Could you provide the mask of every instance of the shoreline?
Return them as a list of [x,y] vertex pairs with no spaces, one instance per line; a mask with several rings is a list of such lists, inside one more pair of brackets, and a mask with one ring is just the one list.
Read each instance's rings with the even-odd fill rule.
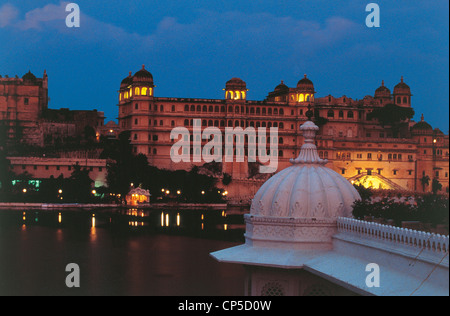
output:
[[112,209],[118,210],[123,209],[147,209],[152,210],[167,209],[190,210],[204,209],[209,210],[226,210],[229,206],[226,204],[211,204],[189,203],[155,203],[135,206],[131,205],[106,204],[80,203],[69,203],[65,204],[47,203],[22,203],[18,202],[4,203],[0,203],[0,210],[21,210],[25,209],[30,210],[75,210]]

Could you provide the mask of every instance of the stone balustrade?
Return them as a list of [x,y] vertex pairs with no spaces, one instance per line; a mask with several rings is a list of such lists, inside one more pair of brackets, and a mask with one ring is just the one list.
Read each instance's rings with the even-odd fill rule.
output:
[[338,233],[346,233],[364,238],[369,238],[408,246],[425,250],[444,254],[448,252],[449,242],[449,236],[444,236],[437,234],[402,228],[370,222],[363,221],[350,218],[339,217],[337,221],[338,229]]

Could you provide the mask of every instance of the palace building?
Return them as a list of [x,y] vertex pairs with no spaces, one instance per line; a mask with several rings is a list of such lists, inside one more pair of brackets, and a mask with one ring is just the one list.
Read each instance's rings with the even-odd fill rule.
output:
[[[330,95],[318,97],[313,83],[305,74],[293,88],[281,81],[262,101],[248,100],[248,91],[246,83],[237,77],[225,82],[224,99],[180,98],[155,97],[155,86],[152,74],[144,66],[132,76],[131,72],[121,83],[119,93],[119,110],[118,123],[121,131],[130,131],[134,153],[146,155],[150,164],[160,168],[189,170],[194,165],[203,166],[204,162],[174,163],[170,156],[172,146],[178,141],[170,138],[171,131],[176,127],[185,127],[192,132],[194,120],[200,119],[202,128],[217,127],[224,133],[226,127],[278,128],[278,151],[267,153],[278,158],[278,171],[290,166],[290,159],[298,156],[300,145],[305,141],[298,127],[308,119],[309,108],[314,114],[314,120],[320,128],[315,140],[320,158],[329,160],[327,166],[352,182],[377,189],[389,189],[411,191],[431,191],[433,178],[438,180],[444,192],[449,187],[449,137],[425,122],[423,114],[421,121],[404,120],[398,129],[381,125],[377,119],[371,119],[369,113],[388,104],[392,104],[410,109],[412,102],[411,89],[402,78],[392,91],[382,82],[373,95],[368,95],[359,101],[346,96],[336,97]],[[253,172],[254,167],[245,156],[245,162],[222,162],[222,172],[232,176],[234,187],[227,190],[240,197],[253,196],[265,178]],[[210,140],[202,139],[202,145]],[[244,153],[248,155],[248,144]]]
[[12,78],[0,76],[0,124],[5,130],[7,140],[23,140],[29,143],[41,143],[41,134],[36,132],[38,130],[39,120],[48,105],[48,76],[44,70],[43,78],[38,78],[29,71],[20,78],[16,76]]
[[21,77],[16,76],[12,78],[6,75],[5,77],[0,76],[0,138],[5,138],[6,142],[11,145],[22,143],[39,147],[53,144],[56,142],[63,143],[67,140],[81,136],[84,132],[87,126],[91,127],[98,136],[103,135],[111,137],[114,133],[115,128],[111,127],[106,131],[104,125],[104,113],[96,110],[70,110],[67,108],[62,108],[58,110],[48,108],[49,99],[48,92],[48,76],[45,70],[42,78],[38,78],[30,71]]

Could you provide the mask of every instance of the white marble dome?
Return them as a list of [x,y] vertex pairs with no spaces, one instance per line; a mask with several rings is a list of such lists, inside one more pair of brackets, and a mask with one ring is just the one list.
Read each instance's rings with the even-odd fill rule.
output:
[[299,128],[303,131],[305,142],[297,159],[291,160],[292,165],[270,178],[259,190],[254,197],[251,208],[250,214],[268,217],[307,219],[335,219],[339,217],[352,217],[352,206],[355,200],[361,198],[351,183],[346,179],[334,171],[324,166],[328,162],[319,157],[314,142],[315,133],[319,129],[312,121],[308,121]]

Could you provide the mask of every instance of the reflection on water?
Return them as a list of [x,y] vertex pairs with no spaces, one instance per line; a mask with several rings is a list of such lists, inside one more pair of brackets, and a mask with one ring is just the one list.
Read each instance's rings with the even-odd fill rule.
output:
[[[80,210],[46,211],[25,210],[21,211],[0,211],[0,295],[243,295],[244,269],[235,265],[219,264],[210,257],[208,253],[243,243],[243,215],[228,215],[226,211],[184,210],[151,210],[129,209],[121,211],[84,211]],[[77,263],[81,269],[81,289],[69,289],[65,287],[65,266],[72,262]]]

